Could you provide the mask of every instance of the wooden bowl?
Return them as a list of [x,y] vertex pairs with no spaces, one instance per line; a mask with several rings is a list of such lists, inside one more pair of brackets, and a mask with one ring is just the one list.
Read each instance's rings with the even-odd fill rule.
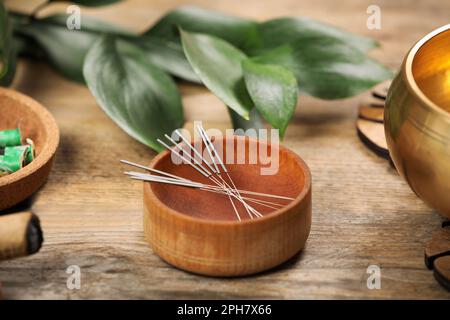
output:
[[[311,177],[309,169],[305,163],[299,156],[285,148],[279,147],[279,171],[274,175],[260,175],[261,163],[259,158],[257,164],[226,164],[230,175],[238,189],[281,195],[296,199],[287,201],[264,198],[264,199],[286,204],[283,208],[276,210],[251,204],[265,216],[253,220],[248,217],[242,205],[238,205],[242,221],[238,221],[227,196],[185,187],[149,182],[144,182],[144,232],[155,253],[169,263],[181,269],[196,273],[212,276],[239,276],[257,273],[275,267],[297,254],[304,246],[310,232],[311,220]],[[154,158],[150,165],[151,167],[193,180],[211,184],[212,183],[187,164],[176,165],[172,162],[170,152],[166,151]],[[260,147],[273,148],[264,142],[238,136],[232,138],[220,139],[213,143],[223,147],[223,159],[227,158],[225,146],[232,139],[236,142],[240,141],[244,143],[248,160],[249,142],[256,143]],[[238,143],[234,143],[235,156]]]
[[20,127],[23,139],[28,138],[32,139],[35,143],[36,157],[31,163],[18,171],[6,176],[0,177],[0,210],[12,207],[31,196],[38,188],[44,184],[50,172],[54,157],[59,141],[59,130],[55,121],[51,114],[40,104],[29,97],[10,89],[0,88],[0,130],[11,129]]

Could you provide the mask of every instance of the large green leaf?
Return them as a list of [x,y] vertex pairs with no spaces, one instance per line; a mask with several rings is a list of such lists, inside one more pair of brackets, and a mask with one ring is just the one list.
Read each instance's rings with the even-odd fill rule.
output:
[[[123,0],[70,0],[70,2],[76,3],[84,6],[88,6],[93,7],[109,5],[122,1]],[[65,1],[67,0],[49,0],[52,2],[56,2]]]
[[206,86],[227,105],[247,120],[249,117],[249,111],[254,107],[246,89],[242,71],[241,62],[247,58],[245,54],[222,39],[212,36],[204,34],[192,33],[181,30],[181,35],[184,52],[194,70]]
[[7,13],[5,8],[3,2],[0,2],[0,77],[2,77],[6,74],[7,70],[7,60],[8,54],[7,50],[8,46],[8,42],[10,38],[9,21]]
[[[91,46],[101,34],[113,34],[120,37],[120,41],[129,41],[138,45],[145,51],[146,55],[151,62],[162,69],[180,78],[193,82],[200,83],[199,79],[191,67],[186,58],[180,43],[175,42],[162,38],[150,36],[138,36],[128,31],[114,25],[83,15],[82,17],[80,30],[69,30],[66,26],[66,21],[67,17],[64,15],[55,15],[44,19],[32,21],[30,24],[18,24],[18,32],[32,38],[38,45],[46,53],[46,57],[55,68],[62,74],[70,79],[80,82],[85,82],[82,73],[82,68],[85,55]],[[35,46],[32,50],[36,50]]]
[[338,40],[329,38],[309,38],[302,41],[280,47],[264,53],[258,57],[254,57],[253,61],[266,64],[277,64],[283,66],[292,72],[296,77],[300,90],[314,96],[325,99],[334,99],[350,97],[370,88],[376,84],[392,77],[392,72],[377,62],[366,56],[363,52],[347,45]]
[[343,44],[351,46],[362,51],[367,51],[378,46],[378,43],[372,39],[356,35],[306,17],[289,17],[285,18],[280,18],[261,23],[258,27],[261,39],[261,44],[263,48],[274,48],[291,43],[302,43],[311,38],[318,38],[323,39],[330,38],[342,42]]
[[249,59],[242,62],[246,86],[249,93],[254,103],[256,108],[269,123],[275,128],[279,129],[281,138],[283,137],[287,126],[296,108],[298,95],[298,89],[295,77],[291,72],[282,66],[274,65],[267,65],[256,63]]
[[108,33],[128,37],[133,37],[133,34],[119,27],[82,15],[81,30],[69,30],[66,25],[67,16],[63,15],[55,15],[46,18],[32,21],[28,24],[18,24],[16,28],[19,33],[30,37],[42,48],[53,67],[66,77],[79,82],[84,82],[82,71],[84,58],[89,49],[101,33]]
[[157,66],[173,75],[188,81],[197,83],[201,83],[201,81],[190,65],[185,56],[181,45],[179,42],[175,42],[162,38],[147,35],[143,35],[133,40],[133,43],[137,44],[145,51],[146,55],[151,62]]
[[96,98],[99,105],[120,127],[132,137],[158,151],[162,150],[161,146],[156,142],[157,138],[163,137],[164,133],[169,133],[183,125],[183,112],[180,95],[175,83],[168,75],[150,63],[141,49],[133,44],[122,42],[119,53],[117,41],[110,36],[104,36],[95,42],[86,57],[83,70],[87,85]]
[[0,77],[2,85],[7,85],[9,81],[4,79],[6,77],[13,71],[12,68],[15,68],[15,56],[14,49],[12,45],[12,25],[5,7],[3,3],[4,2],[0,2]]
[[266,128],[264,122],[261,116],[258,112],[256,108],[252,109],[249,114],[249,120],[244,119],[231,108],[227,108],[234,128],[236,130],[236,134],[241,135],[240,129],[244,131],[243,133],[247,135],[257,137],[257,132],[248,131],[249,129],[253,129],[257,130]]
[[237,47],[242,49],[252,47],[259,44],[259,39],[257,27],[257,23],[249,20],[238,17],[199,8],[192,6],[182,6],[170,12],[159,20],[146,34],[169,39],[175,42],[179,42],[179,35],[178,28],[191,32],[204,33],[219,37]]
[[14,78],[16,72],[16,68],[18,52],[20,43],[19,43],[18,39],[11,38],[11,42],[9,52],[7,58],[6,72],[0,79],[0,85],[3,86],[9,86],[12,82]]

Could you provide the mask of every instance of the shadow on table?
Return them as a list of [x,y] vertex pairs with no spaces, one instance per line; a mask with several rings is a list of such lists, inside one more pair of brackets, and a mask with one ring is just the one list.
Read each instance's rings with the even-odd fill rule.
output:
[[26,211],[30,211],[33,203],[34,201],[34,195],[30,196],[30,197],[16,205],[10,208],[4,210],[0,210],[0,216],[3,215],[21,212]]

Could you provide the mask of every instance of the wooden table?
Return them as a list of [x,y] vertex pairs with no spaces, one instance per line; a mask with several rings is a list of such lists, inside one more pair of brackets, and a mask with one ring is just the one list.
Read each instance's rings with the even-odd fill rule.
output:
[[[40,252],[34,256],[0,263],[0,274],[4,297],[9,299],[42,298],[135,298],[158,299],[181,298],[287,298],[291,299],[346,298],[450,298],[450,294],[437,284],[423,263],[423,248],[434,230],[439,228],[442,218],[422,203],[388,163],[365,148],[356,135],[354,124],[357,106],[362,96],[340,101],[328,102],[302,96],[283,143],[303,157],[310,167],[313,175],[313,223],[310,237],[302,254],[275,270],[252,277],[229,279],[208,278],[187,273],[171,267],[155,256],[143,237],[142,216],[142,184],[124,178],[118,159],[123,158],[140,162],[149,162],[155,153],[128,137],[100,110],[87,88],[64,79],[44,65],[22,61],[14,87],[38,100],[54,114],[61,128],[61,143],[54,169],[48,182],[32,201],[32,210],[40,216],[45,234],[45,243]],[[383,46],[373,55],[394,69],[398,68],[405,53],[416,40],[433,29],[450,21],[450,3],[441,0],[425,1],[380,1],[383,29],[371,31],[366,28],[366,10],[371,1],[348,0],[344,1],[253,0],[249,1],[153,1],[137,0],[94,11],[83,9],[83,13],[91,13],[135,30],[143,30],[169,9],[187,2],[260,20],[287,15],[306,15],[379,40]],[[227,113],[222,103],[203,87],[181,84],[187,121],[204,120],[210,126],[226,127],[230,125]],[[367,267],[373,264],[381,266],[381,290],[369,290],[366,285]],[[81,290],[68,290],[66,268],[71,265],[81,266]]]

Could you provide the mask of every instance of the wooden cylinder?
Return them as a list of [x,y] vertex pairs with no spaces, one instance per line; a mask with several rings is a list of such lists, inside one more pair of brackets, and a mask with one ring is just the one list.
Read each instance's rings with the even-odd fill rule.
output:
[[41,247],[43,240],[43,236],[38,217],[30,212],[21,212],[23,213],[18,213],[0,216],[0,261],[32,254],[37,252]]

